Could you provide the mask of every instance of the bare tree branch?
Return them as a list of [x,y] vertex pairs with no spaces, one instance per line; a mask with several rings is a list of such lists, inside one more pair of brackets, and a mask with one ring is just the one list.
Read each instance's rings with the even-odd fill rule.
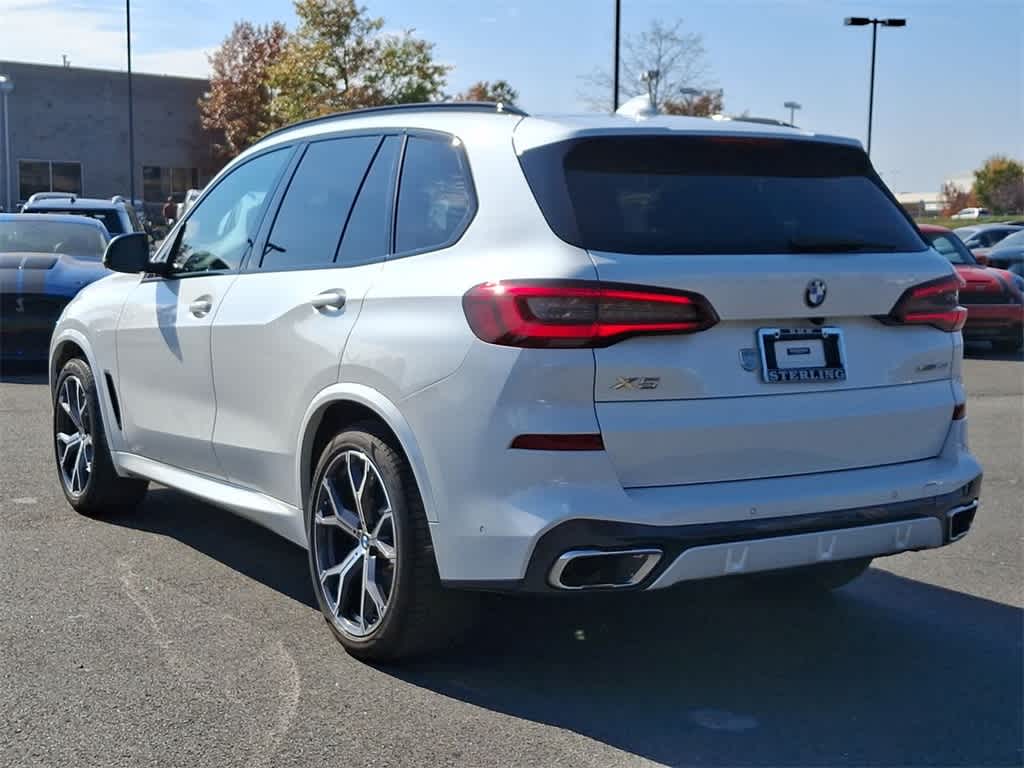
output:
[[[665,101],[678,102],[684,98],[684,89],[709,90],[710,68],[706,60],[706,52],[701,34],[685,31],[684,22],[680,19],[669,25],[656,19],[646,31],[625,37],[622,42],[622,53],[620,63],[620,102],[631,97],[647,93],[649,85],[640,78],[645,72],[658,71],[658,77],[651,82],[654,105],[660,107]],[[580,95],[591,107],[602,111],[610,109],[613,80],[610,71],[600,69],[581,77],[584,85]]]

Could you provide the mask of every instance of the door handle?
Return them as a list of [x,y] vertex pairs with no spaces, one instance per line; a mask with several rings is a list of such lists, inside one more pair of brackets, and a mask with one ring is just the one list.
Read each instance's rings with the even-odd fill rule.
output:
[[212,307],[212,302],[211,298],[207,296],[196,298],[189,306],[190,311],[196,318],[201,318],[208,314]]
[[340,309],[345,306],[346,298],[345,290],[337,289],[332,289],[320,293],[313,297],[309,302],[311,306],[318,310],[327,308],[336,309]]

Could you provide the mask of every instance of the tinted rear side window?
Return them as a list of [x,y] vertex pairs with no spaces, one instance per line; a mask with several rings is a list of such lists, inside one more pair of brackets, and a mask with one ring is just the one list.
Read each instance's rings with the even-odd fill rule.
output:
[[354,200],[379,143],[380,137],[370,136],[326,140],[310,144],[291,180],[277,213],[265,249],[261,266],[265,269],[318,266],[332,263]]
[[407,141],[400,182],[397,218],[396,252],[401,253],[440,248],[453,243],[465,229],[473,215],[475,207],[469,170],[462,150],[453,138],[430,138],[411,136]]
[[383,259],[388,254],[393,192],[393,182],[401,141],[399,136],[390,136],[385,138],[376,155],[363,183],[345,229],[336,262],[341,266],[350,266],[369,263]]
[[807,141],[721,137],[678,137],[622,136],[572,140],[529,150],[520,157],[524,172],[549,225],[562,240],[591,250],[651,254],[755,254],[795,252],[920,251],[928,248],[871,168],[865,153],[857,148]]

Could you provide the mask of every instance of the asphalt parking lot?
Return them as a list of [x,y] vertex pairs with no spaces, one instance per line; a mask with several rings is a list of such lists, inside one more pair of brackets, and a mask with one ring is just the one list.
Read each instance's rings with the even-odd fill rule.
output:
[[980,351],[965,363],[972,445],[986,469],[982,510],[970,537],[943,550],[884,559],[858,582],[829,599],[777,599],[728,584],[626,601],[488,600],[482,625],[447,655],[401,667],[373,667],[354,661],[334,641],[316,610],[303,551],[247,522],[166,489],[154,489],[137,515],[101,521],[79,517],[64,503],[51,462],[48,392],[41,374],[9,371],[0,380],[0,765],[9,766],[543,765],[604,766],[656,763],[691,765],[1019,765],[1022,761],[1024,534],[1024,362]]

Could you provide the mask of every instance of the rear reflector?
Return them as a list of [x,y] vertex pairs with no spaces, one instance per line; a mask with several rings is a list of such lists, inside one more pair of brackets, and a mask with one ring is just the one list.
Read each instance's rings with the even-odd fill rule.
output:
[[510,443],[510,448],[517,449],[555,451],[594,451],[605,450],[601,434],[531,434],[518,436]]
[[600,283],[588,281],[514,281],[480,283],[463,296],[463,306],[469,325],[477,337],[487,342],[506,346],[575,348],[608,346],[627,337],[643,334],[680,334],[697,332],[713,326],[719,319],[708,301],[699,294],[638,286]]
[[952,420],[963,420],[966,416],[966,403],[961,403],[954,406]]
[[967,318],[968,310],[959,304],[959,290],[964,284],[960,277],[955,274],[909,288],[901,297],[885,321],[896,324],[917,324],[930,325],[948,332],[954,332],[962,329]]

